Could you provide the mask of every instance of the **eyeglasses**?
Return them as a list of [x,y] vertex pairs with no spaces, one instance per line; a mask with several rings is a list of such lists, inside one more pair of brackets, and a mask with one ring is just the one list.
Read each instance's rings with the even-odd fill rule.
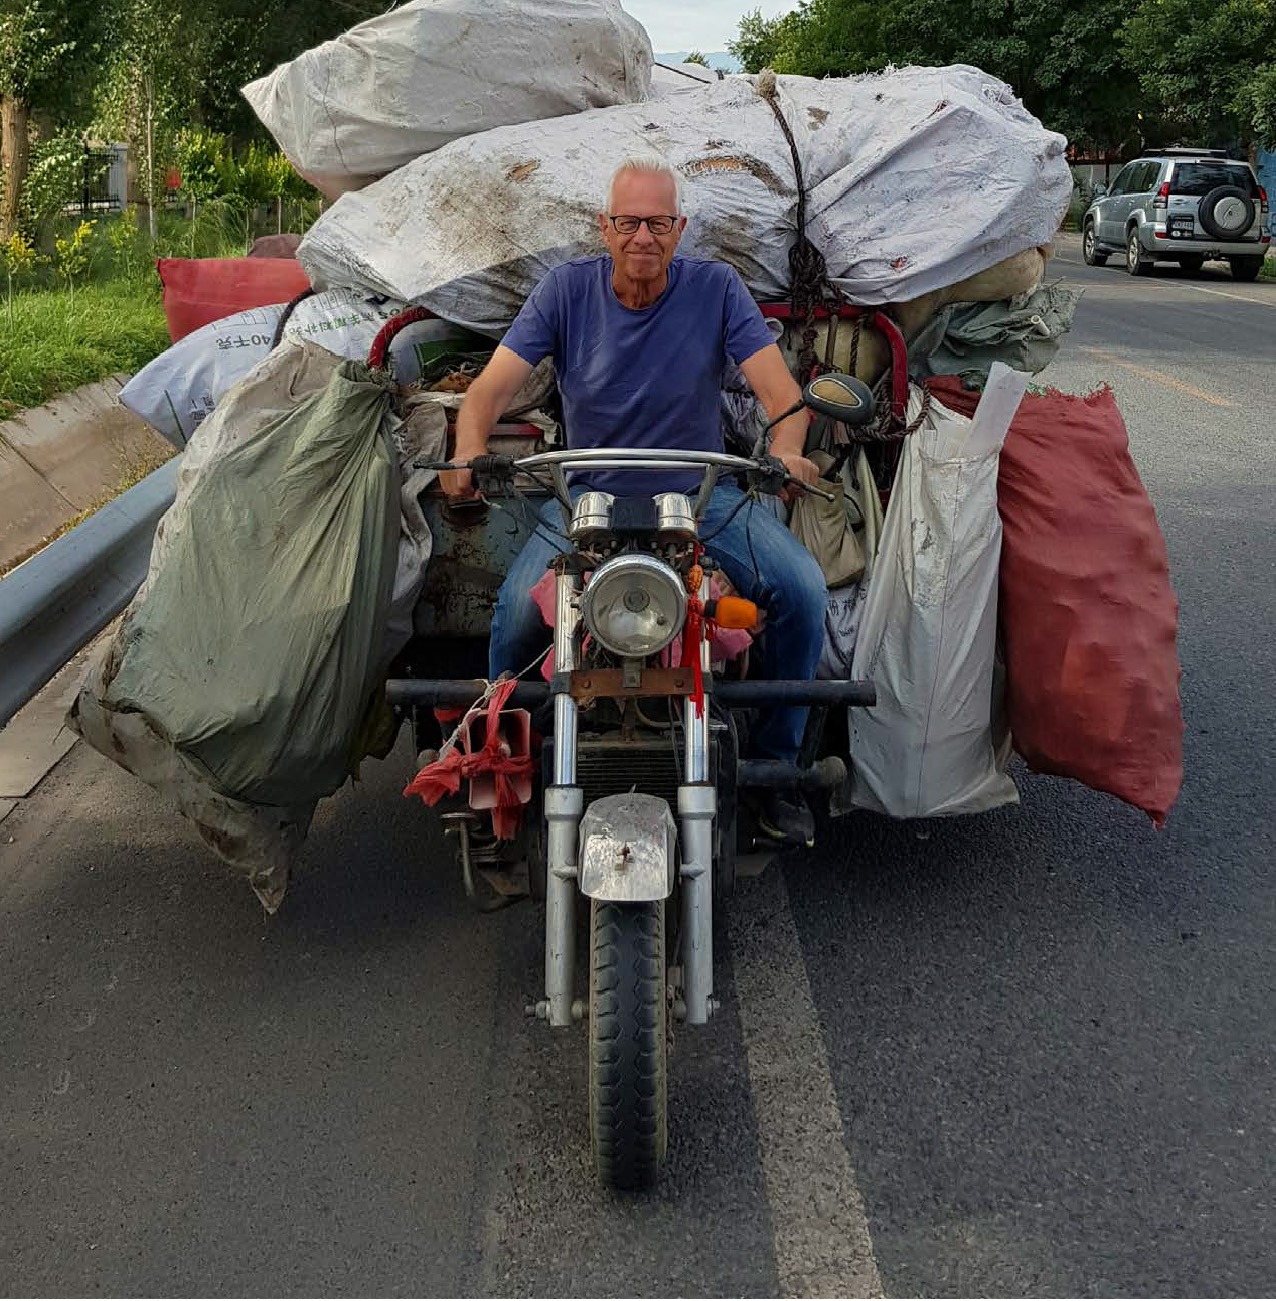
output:
[[608,219],[618,233],[625,235],[636,233],[640,226],[645,224],[652,235],[659,236],[670,234],[677,220],[676,216],[664,215],[656,215],[643,217],[632,215],[611,215]]

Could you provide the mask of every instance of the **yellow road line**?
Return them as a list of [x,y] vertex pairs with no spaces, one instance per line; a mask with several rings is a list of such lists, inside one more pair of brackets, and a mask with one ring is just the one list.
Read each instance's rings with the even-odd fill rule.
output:
[[1079,351],[1089,354],[1109,364],[1123,368],[1153,382],[1189,395],[1218,408],[1231,409],[1236,405],[1230,401],[1188,384],[1162,372],[1123,360],[1106,351],[1091,347],[1081,347]]

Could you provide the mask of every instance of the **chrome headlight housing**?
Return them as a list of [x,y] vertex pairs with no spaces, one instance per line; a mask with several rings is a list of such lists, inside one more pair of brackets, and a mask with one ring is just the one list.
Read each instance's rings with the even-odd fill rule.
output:
[[676,572],[655,557],[641,553],[628,553],[613,558],[600,566],[585,586],[581,600],[581,614],[586,627],[597,642],[610,652],[623,657],[648,657],[668,646],[682,630],[685,621],[688,599],[684,584]]

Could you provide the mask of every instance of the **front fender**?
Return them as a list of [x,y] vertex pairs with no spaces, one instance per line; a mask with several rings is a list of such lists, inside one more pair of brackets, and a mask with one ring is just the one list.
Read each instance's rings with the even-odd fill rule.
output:
[[651,902],[666,899],[672,892],[676,869],[676,826],[667,802],[651,794],[627,793],[603,797],[590,804],[582,819],[579,836],[579,885],[585,896],[607,902]]

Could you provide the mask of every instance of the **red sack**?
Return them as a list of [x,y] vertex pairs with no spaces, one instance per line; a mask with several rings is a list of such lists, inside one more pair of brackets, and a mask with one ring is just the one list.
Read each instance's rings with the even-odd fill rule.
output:
[[[1000,575],[999,615],[1007,675],[1007,711],[1015,748],[1036,771],[1071,777],[1144,810],[1160,828],[1181,788],[1183,721],[1179,693],[1180,667],[1176,646],[1178,604],[1170,583],[1167,550],[1153,508],[1129,453],[1127,431],[1110,388],[1082,397],[1053,392],[1024,396],[1001,454],[998,489],[1003,535]],[[927,385],[944,406],[971,415],[980,397],[954,377],[935,377]]]
[[251,308],[287,302],[310,287],[308,279],[299,262],[290,258],[230,258],[226,259],[159,259],[157,266],[163,289],[163,304],[173,343],[206,324]]

